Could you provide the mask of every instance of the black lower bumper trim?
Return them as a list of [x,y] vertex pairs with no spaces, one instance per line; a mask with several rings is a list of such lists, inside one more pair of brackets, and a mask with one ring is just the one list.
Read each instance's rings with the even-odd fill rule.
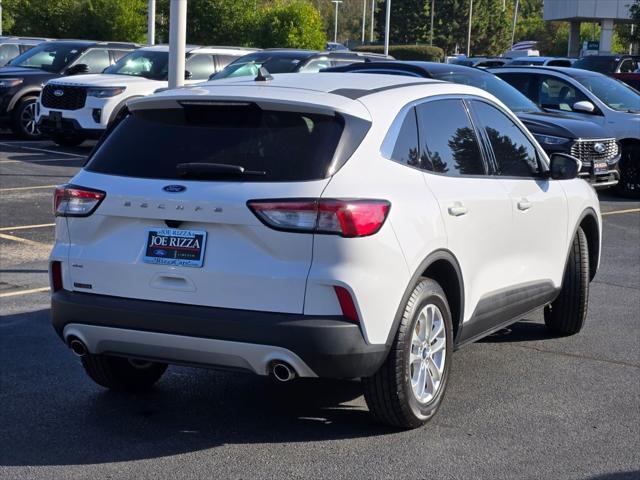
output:
[[285,348],[297,354],[319,377],[336,378],[352,378],[369,376],[376,372],[386,357],[387,349],[386,345],[371,345],[366,343],[358,326],[339,316],[316,316],[252,311],[198,306],[123,298],[61,290],[52,295],[52,324],[61,337],[65,326],[71,323],[127,329],[275,346]]
[[41,132],[46,135],[51,136],[59,135],[80,137],[90,139],[99,139],[103,134],[106,131],[102,129],[90,129],[82,128],[77,120],[73,119],[63,119],[59,122],[56,122],[47,118],[42,118],[38,125]]

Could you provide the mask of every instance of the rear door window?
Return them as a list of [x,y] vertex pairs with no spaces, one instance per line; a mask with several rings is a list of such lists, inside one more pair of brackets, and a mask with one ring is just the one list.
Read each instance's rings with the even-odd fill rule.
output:
[[100,73],[111,64],[108,50],[104,49],[91,49],[79,58],[76,64],[86,64],[89,69],[89,73]]
[[475,130],[463,105],[461,100],[450,99],[426,102],[416,107],[419,130],[421,167],[426,170],[451,176],[474,175],[485,175],[486,171]]
[[147,110],[135,111],[121,122],[97,149],[87,165],[87,170],[99,173],[133,177],[163,179],[180,179],[178,164],[189,163],[217,164],[240,166],[246,170],[265,174],[234,175],[223,179],[234,181],[302,181],[327,178],[330,174],[330,166],[345,124],[341,116],[284,111],[263,110],[254,104],[227,106],[193,105],[163,110]]

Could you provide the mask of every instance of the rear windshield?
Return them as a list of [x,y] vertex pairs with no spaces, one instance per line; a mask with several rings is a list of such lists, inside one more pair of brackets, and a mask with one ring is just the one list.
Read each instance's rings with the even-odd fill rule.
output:
[[186,105],[182,108],[135,111],[121,122],[95,151],[86,167],[87,171],[122,176],[159,179],[185,179],[178,174],[178,165],[187,163],[228,165],[239,166],[252,173],[219,178],[214,175],[205,180],[246,181],[302,181],[322,179],[329,176],[329,169],[344,126],[343,117],[318,114],[263,110],[253,104],[237,105]]

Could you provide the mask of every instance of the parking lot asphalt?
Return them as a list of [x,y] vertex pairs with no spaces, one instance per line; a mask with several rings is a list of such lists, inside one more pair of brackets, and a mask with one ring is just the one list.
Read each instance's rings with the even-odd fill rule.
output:
[[0,479],[232,478],[243,479],[287,478],[538,479],[640,479],[640,203],[601,194],[604,227],[602,265],[591,287],[588,320],[581,334],[565,338],[548,338],[539,310],[518,323],[456,353],[447,396],[438,415],[424,428],[403,432],[378,426],[370,422],[359,381],[300,381],[280,386],[255,376],[172,366],[152,393],[129,395],[107,392],[87,379],[79,362],[56,336],[49,322],[47,259],[54,233],[51,209],[53,186],[65,182],[81,167],[91,145],[62,150],[49,142],[22,142],[0,133],[0,395]]

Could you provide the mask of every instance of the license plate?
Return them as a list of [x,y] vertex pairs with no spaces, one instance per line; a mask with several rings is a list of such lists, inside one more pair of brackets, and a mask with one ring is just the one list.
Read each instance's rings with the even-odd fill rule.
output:
[[608,164],[605,162],[593,162],[592,167],[592,175],[598,175],[607,174],[608,172]]
[[172,229],[148,229],[145,248],[144,262],[154,264],[174,266],[197,267],[202,267],[203,263],[207,236],[207,232],[203,231],[182,230]]

